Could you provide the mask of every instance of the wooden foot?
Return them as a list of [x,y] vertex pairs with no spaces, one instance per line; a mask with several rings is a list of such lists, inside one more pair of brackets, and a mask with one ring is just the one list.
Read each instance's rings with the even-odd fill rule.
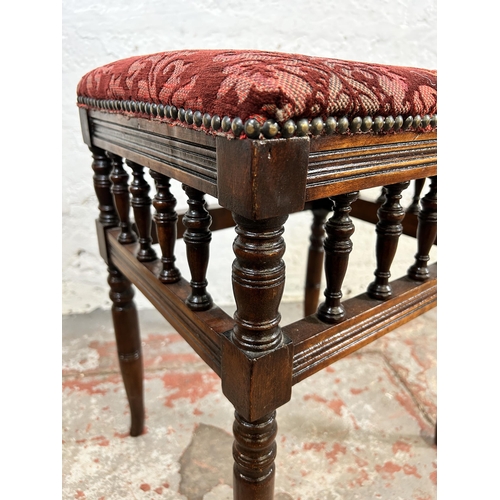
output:
[[110,286],[110,297],[113,303],[112,308],[112,315],[120,367],[131,413],[131,421],[130,436],[138,436],[143,432],[144,422],[143,383],[143,371],[140,335],[137,311],[132,299],[134,294],[131,284],[122,274],[119,270],[113,267],[108,267],[108,282]]
[[235,411],[235,420],[233,428],[235,440],[233,447],[234,466],[233,473],[233,500],[274,500],[274,489],[276,446],[275,438],[277,433],[276,411],[252,423],[248,422]]

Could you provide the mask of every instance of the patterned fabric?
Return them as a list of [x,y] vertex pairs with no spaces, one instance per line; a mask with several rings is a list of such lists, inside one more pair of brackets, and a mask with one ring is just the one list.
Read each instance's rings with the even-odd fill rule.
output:
[[[256,51],[217,50],[184,50],[133,57],[108,64],[86,74],[81,80],[77,89],[78,96],[102,100],[132,101],[168,105],[223,117],[247,119],[254,118],[261,124],[269,118],[281,124],[290,119],[294,120],[333,117],[341,118],[402,116],[429,115],[437,114],[437,71],[322,58],[293,54]],[[136,115],[140,113],[120,109],[114,112]],[[79,106],[89,107],[85,100],[79,99]]]

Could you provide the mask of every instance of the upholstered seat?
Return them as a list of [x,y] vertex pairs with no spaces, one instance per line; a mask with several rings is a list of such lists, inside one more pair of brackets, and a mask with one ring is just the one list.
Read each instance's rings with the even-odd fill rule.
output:
[[435,71],[273,52],[216,50],[187,50],[132,57],[105,65],[86,74],[80,82],[77,89],[79,106],[103,109],[111,112],[150,118],[181,126],[201,129],[208,133],[246,138],[269,138],[356,132],[389,133],[405,130],[429,131],[437,125],[437,76]]
[[[131,283],[136,285],[221,379],[221,390],[234,406],[234,500],[273,500],[277,427],[275,410],[291,400],[292,386],[435,306],[437,295],[437,267],[428,263],[437,228],[437,92],[435,71],[270,52],[215,50],[186,50],[129,58],[106,65],[87,73],[78,84],[78,102],[83,138],[93,156],[94,185],[100,212],[96,223],[100,252],[108,267],[113,319],[122,374],[131,410],[131,435],[140,435],[144,424],[141,342]],[[309,208],[313,213],[307,269],[304,318],[281,329],[279,309],[285,281],[283,225],[290,214]],[[233,318],[217,307],[208,291],[207,273],[212,230],[236,224],[232,281],[236,310]],[[366,292],[341,303],[343,282],[348,266],[354,224],[349,214],[377,224],[375,279],[368,275]],[[389,281],[400,234],[416,236],[416,254],[408,256],[408,275]],[[182,182],[189,206],[179,227],[170,180]],[[191,277],[184,278],[175,264],[175,243],[182,231]],[[419,215],[405,212],[399,200],[412,179],[417,181],[413,206]],[[374,187],[384,188],[380,204],[358,200],[359,191]],[[216,196],[221,208],[207,211],[204,195]],[[148,167],[156,188],[153,201],[143,169]],[[323,301],[319,300],[323,260],[326,283]],[[426,178],[431,180],[428,194],[418,200]],[[125,166],[133,171],[131,183]]]

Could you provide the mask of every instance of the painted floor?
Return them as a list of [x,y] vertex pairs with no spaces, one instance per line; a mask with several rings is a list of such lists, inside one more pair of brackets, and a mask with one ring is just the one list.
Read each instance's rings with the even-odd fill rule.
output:
[[[232,438],[233,408],[222,394],[219,379],[155,310],[140,310],[145,371],[146,432],[135,439],[128,435],[129,412],[118,366],[109,311],[98,311],[88,314],[63,317],[63,446],[63,498],[103,500],[126,499],[232,500]],[[436,310],[432,310],[293,387],[292,401],[278,409],[276,500],[340,500],[371,499],[432,500],[436,498],[437,466],[433,435],[436,418]],[[281,308],[283,325],[301,317],[301,304],[285,304]]]

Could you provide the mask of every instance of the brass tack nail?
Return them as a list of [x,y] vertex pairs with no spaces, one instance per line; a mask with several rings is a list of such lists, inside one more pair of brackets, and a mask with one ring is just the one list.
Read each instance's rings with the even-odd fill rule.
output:
[[367,132],[371,130],[373,125],[373,120],[371,116],[367,116],[363,118],[362,122],[361,129],[363,132]]
[[207,113],[206,112],[203,116],[203,120],[202,120],[204,128],[210,128],[211,124],[211,115]]
[[388,131],[392,129],[394,125],[395,121],[393,117],[390,115],[385,118],[384,129],[386,131]]
[[413,118],[412,116],[408,116],[404,121],[403,125],[403,129],[406,130],[408,130],[411,126],[412,128],[413,122]]
[[310,130],[313,135],[320,135],[324,128],[324,123],[321,117],[315,117],[311,122]]
[[293,137],[296,131],[297,127],[294,121],[290,119],[283,124],[283,126],[281,132],[282,137],[286,138]]
[[354,133],[358,132],[361,128],[362,124],[363,121],[361,117],[356,117],[351,121],[350,128],[351,132]]
[[299,136],[306,136],[309,132],[309,124],[308,120],[304,118],[305,119],[301,119],[297,122],[297,126],[296,135]]
[[276,137],[279,131],[279,126],[275,121],[271,120],[266,120],[262,127],[262,132],[265,137],[269,139]]
[[228,116],[224,116],[222,120],[222,129],[224,132],[228,132],[231,128],[231,120]]
[[244,127],[245,133],[248,137],[252,139],[256,139],[259,137],[260,133],[260,125],[257,120],[252,118],[253,119],[248,119],[245,123]]
[[372,127],[372,129],[374,132],[378,132],[382,130],[384,127],[384,118],[381,116],[377,116],[374,120]]
[[328,117],[325,122],[325,130],[328,135],[335,133],[337,126],[337,122],[335,118],[333,117]]
[[235,137],[239,137],[243,131],[244,129],[244,125],[241,119],[242,118],[237,117],[232,120],[231,127],[231,129]]
[[339,120],[338,125],[338,132],[342,134],[346,133],[349,127],[349,121],[347,117],[343,117]]
[[201,126],[203,122],[203,114],[199,111],[195,111],[193,114],[193,120],[194,124],[198,127],[202,127]]
[[393,127],[394,131],[398,131],[403,125],[404,121],[401,115],[399,115],[395,118],[394,122],[394,126]]
[[220,116],[216,115],[214,115],[211,120],[211,125],[214,130],[217,130],[221,128],[221,120]]

